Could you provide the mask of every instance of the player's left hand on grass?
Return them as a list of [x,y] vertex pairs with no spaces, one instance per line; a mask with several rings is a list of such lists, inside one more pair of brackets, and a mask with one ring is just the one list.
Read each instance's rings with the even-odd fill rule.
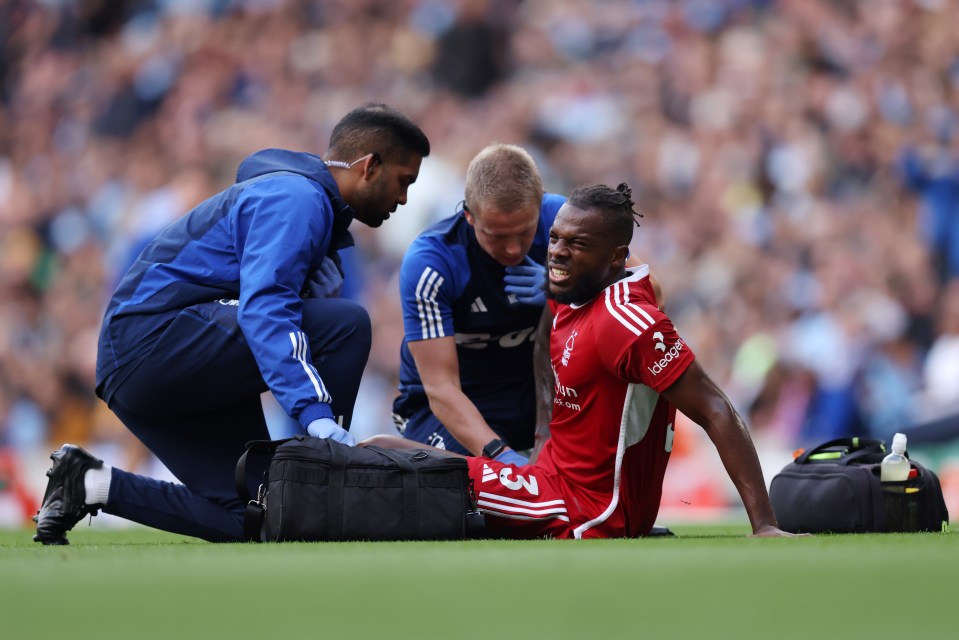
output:
[[529,464],[529,460],[524,456],[511,449],[506,449],[494,458],[495,461],[516,466],[524,466]]
[[546,286],[547,276],[545,267],[533,261],[530,257],[526,256],[523,263],[519,265],[506,267],[505,285],[504,289],[507,294],[513,294],[520,303],[541,306],[546,304]]
[[337,442],[351,446],[355,446],[355,439],[350,433],[341,427],[333,420],[329,418],[320,418],[311,422],[307,427],[307,431],[309,435],[314,437],[331,439]]
[[338,296],[341,287],[343,283],[343,278],[338,267],[330,257],[325,257],[319,268],[311,274],[307,283],[307,289],[311,298],[329,298]]
[[749,537],[809,537],[812,535],[808,533],[792,533],[784,531],[772,525],[765,525],[752,533]]

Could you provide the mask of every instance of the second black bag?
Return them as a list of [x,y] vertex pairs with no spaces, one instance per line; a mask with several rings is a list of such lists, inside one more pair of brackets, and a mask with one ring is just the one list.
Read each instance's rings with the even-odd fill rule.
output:
[[843,533],[941,531],[949,522],[938,476],[915,460],[910,460],[912,472],[908,481],[897,483],[880,483],[880,462],[886,454],[885,445],[881,440],[862,438],[846,438],[827,442],[803,453],[772,479],[769,495],[779,525],[784,531],[814,533],[826,532]]
[[298,436],[288,440],[249,443],[237,466],[237,488],[244,500],[246,459],[251,454],[272,454],[272,459],[257,498],[248,504],[244,527],[248,538],[264,541],[430,540],[475,538],[482,525],[482,516],[475,509],[466,461],[462,458],[444,456],[424,450],[398,450],[375,447],[350,447],[331,440]]

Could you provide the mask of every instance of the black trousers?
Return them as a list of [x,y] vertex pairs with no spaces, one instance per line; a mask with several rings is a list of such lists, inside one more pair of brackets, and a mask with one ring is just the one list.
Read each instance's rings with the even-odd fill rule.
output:
[[[126,427],[162,461],[182,484],[164,482],[114,469],[109,499],[104,511],[151,527],[214,541],[241,540],[243,508],[234,486],[234,468],[248,441],[269,439],[260,397],[267,387],[237,321],[237,307],[214,302],[188,307],[169,325],[149,355],[116,373],[117,385],[105,384],[104,398]],[[349,428],[355,399],[371,346],[371,331],[368,313],[356,303],[341,299],[305,299],[302,330],[309,336],[313,362],[331,395],[333,413]],[[248,472],[253,491],[264,467],[251,464]]]

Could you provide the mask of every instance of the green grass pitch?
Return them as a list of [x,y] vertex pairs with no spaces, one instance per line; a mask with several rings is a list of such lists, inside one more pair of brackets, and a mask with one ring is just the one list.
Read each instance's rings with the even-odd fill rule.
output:
[[85,528],[82,522],[72,534],[70,547],[44,547],[31,541],[29,531],[0,531],[0,634],[3,638],[110,639],[258,638],[266,640],[296,638],[471,638],[494,640],[501,638],[870,638],[959,637],[959,533],[820,536],[803,539],[747,539],[745,526],[674,526],[676,539],[577,541],[494,541],[382,543],[212,544],[138,528],[115,531]]

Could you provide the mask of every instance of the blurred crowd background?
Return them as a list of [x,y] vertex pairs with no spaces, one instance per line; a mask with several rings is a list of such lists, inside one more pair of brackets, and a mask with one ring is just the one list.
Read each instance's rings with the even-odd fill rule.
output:
[[[31,515],[44,485],[45,454],[66,440],[90,446],[121,468],[148,470],[152,459],[93,394],[96,341],[103,308],[121,273],[151,235],[200,201],[231,183],[242,157],[265,146],[324,153],[332,125],[348,110],[371,99],[398,106],[421,124],[434,146],[406,206],[377,232],[355,224],[347,294],[366,302],[373,318],[374,344],[353,427],[361,434],[389,431],[402,330],[395,273],[410,239],[429,222],[455,212],[470,157],[490,142],[520,143],[536,157],[549,191],[564,193],[585,183],[631,183],[644,216],[631,249],[657,273],[666,291],[667,311],[698,356],[748,419],[769,480],[794,449],[852,433],[889,439],[899,430],[941,475],[955,513],[959,508],[959,123],[959,3],[947,0],[323,0],[2,0],[0,4],[0,494],[7,497],[0,524]],[[738,503],[698,428],[679,428],[663,506],[720,507]]]

